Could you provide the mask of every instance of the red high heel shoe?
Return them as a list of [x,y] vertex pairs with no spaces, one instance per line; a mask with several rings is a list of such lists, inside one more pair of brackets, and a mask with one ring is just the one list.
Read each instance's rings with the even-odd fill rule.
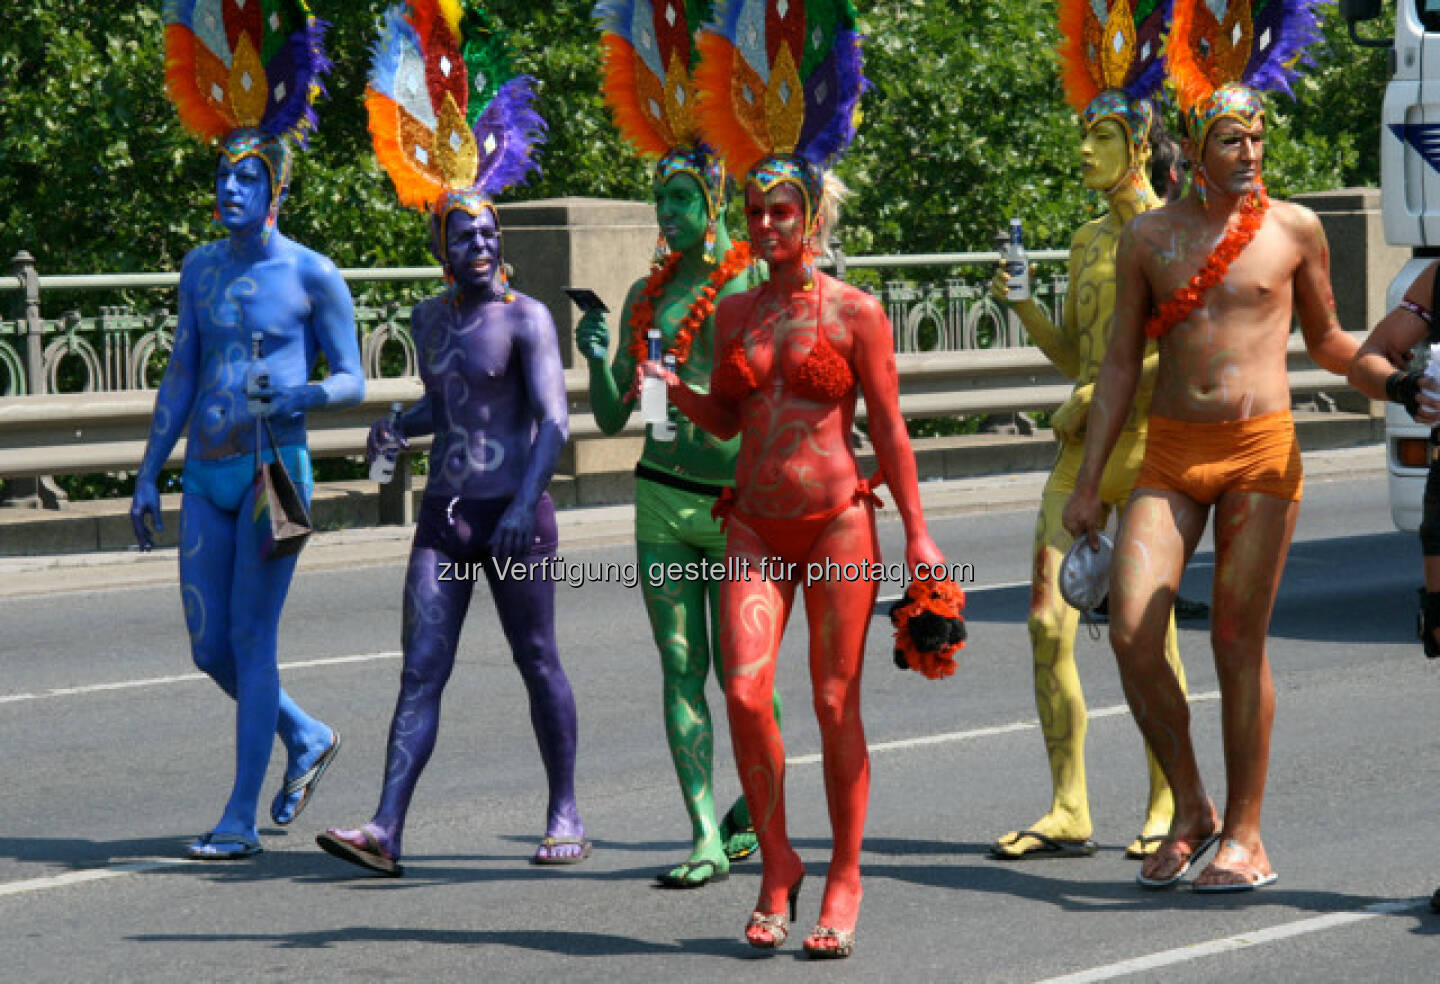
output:
[[[744,932],[745,940],[750,946],[761,949],[776,949],[783,945],[788,938],[790,924],[796,917],[797,901],[804,879],[803,871],[788,893],[788,919],[786,911],[766,914],[757,910],[752,912]],[[767,938],[752,935],[752,931],[757,929],[769,934]]]

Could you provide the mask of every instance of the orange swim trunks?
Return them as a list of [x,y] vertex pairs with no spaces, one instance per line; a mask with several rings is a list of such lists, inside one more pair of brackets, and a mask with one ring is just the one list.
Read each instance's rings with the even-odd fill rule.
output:
[[1204,505],[1213,505],[1225,492],[1258,493],[1299,502],[1303,486],[1303,468],[1291,411],[1284,410],[1240,420],[1196,423],[1151,415],[1144,459],[1134,487],[1177,491]]

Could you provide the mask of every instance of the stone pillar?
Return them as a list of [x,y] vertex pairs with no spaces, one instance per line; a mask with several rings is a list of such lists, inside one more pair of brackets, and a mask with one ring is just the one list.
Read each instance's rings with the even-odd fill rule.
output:
[[[34,257],[22,249],[12,259],[12,270],[22,285],[21,311],[26,327],[25,369],[27,377],[25,395],[40,395],[46,392],[47,385],[43,355],[43,337],[44,325],[40,310],[40,285]],[[50,509],[63,509],[68,501],[68,495],[58,487],[50,475],[7,479],[0,493],[0,505]]]
[[1389,246],[1385,239],[1379,189],[1370,188],[1347,188],[1294,196],[1291,200],[1312,209],[1321,220],[1331,251],[1330,266],[1337,311],[1341,325],[1350,332],[1365,334],[1387,313],[1386,292],[1391,281],[1411,256],[1411,249]]
[[574,197],[499,204],[506,259],[515,269],[515,287],[548,306],[556,324],[562,356],[567,367],[584,365],[574,346],[574,331],[581,313],[563,292],[563,287],[587,287],[596,291],[610,308],[612,355],[621,330],[620,313],[630,285],[648,272],[658,232],[653,203]]

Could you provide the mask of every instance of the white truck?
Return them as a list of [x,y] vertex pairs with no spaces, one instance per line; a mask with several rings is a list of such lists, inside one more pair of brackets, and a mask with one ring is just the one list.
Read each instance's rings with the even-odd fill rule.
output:
[[[1396,306],[1423,268],[1440,255],[1440,0],[1396,0],[1394,36],[1390,41],[1363,38],[1356,26],[1381,16],[1383,0],[1340,0],[1340,10],[1357,45],[1389,48],[1392,75],[1383,100],[1381,126],[1381,194],[1385,235],[1390,245],[1411,248],[1412,256],[1387,289],[1387,309]],[[1414,422],[1401,406],[1386,404],[1386,445],[1392,520],[1400,530],[1415,531],[1421,521],[1423,492],[1429,464],[1429,428]],[[1416,357],[1424,359],[1427,348],[1422,344]]]

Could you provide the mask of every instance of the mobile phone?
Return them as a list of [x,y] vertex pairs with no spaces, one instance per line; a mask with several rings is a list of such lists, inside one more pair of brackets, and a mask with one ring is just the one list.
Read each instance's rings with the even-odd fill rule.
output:
[[587,288],[565,287],[564,291],[583,312],[588,313],[593,310],[597,310],[603,313],[609,313],[609,308],[594,290]]

